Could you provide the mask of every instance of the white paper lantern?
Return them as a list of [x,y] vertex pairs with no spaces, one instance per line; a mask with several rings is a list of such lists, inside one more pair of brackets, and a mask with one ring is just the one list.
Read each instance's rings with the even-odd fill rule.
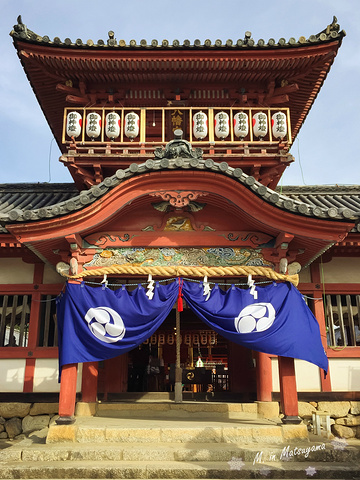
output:
[[286,116],[284,112],[278,111],[272,115],[272,134],[274,138],[278,138],[283,139],[287,134],[287,127]]
[[207,136],[208,132],[208,119],[207,114],[201,111],[196,113],[193,116],[193,134],[196,139],[201,140]]
[[230,126],[229,115],[225,112],[220,112],[215,115],[215,134],[217,138],[224,139],[229,135],[230,130]]
[[242,139],[246,137],[248,135],[249,131],[249,124],[248,115],[244,112],[239,112],[234,115],[234,132],[235,136]]
[[125,121],[124,132],[126,136],[132,140],[138,136],[139,134],[139,128],[140,122],[139,115],[134,112],[131,112],[125,115]]
[[120,115],[115,112],[110,112],[106,115],[105,120],[105,132],[106,136],[112,140],[113,140],[119,137],[120,133]]
[[99,137],[101,133],[101,115],[95,112],[92,112],[87,115],[86,120],[86,135],[92,139]]
[[82,118],[81,114],[75,111],[74,111],[67,113],[66,134],[70,137],[72,137],[77,138],[81,133],[82,122]]
[[255,136],[261,139],[267,135],[268,131],[268,126],[267,115],[263,112],[257,112],[257,113],[253,115],[253,132]]

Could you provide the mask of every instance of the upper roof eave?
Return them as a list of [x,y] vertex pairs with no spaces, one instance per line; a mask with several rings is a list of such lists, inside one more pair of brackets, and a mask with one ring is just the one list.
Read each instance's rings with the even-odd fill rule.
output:
[[263,38],[255,42],[250,32],[246,32],[244,39],[239,39],[235,41],[228,39],[223,44],[222,40],[218,39],[213,42],[208,39],[202,43],[197,38],[192,44],[189,40],[185,40],[181,44],[179,40],[173,40],[172,44],[167,40],[152,40],[149,45],[146,40],[142,39],[138,44],[136,40],[132,40],[127,44],[125,40],[117,41],[114,36],[114,32],[109,31],[109,37],[106,41],[102,40],[95,42],[91,39],[84,42],[78,38],[74,42],[67,38],[63,41],[57,36],[52,40],[47,36],[41,36],[28,29],[26,25],[22,23],[21,16],[19,16],[17,24],[10,33],[15,43],[18,41],[49,47],[58,47],[66,49],[89,50],[173,50],[225,50],[229,51],[234,50],[274,50],[312,46],[336,41],[340,44],[343,38],[346,34],[344,30],[340,30],[336,17],[334,17],[332,23],[319,33],[308,37],[300,36],[297,41],[293,36],[288,41],[284,38],[280,38],[277,42],[274,38],[270,38],[267,43]]

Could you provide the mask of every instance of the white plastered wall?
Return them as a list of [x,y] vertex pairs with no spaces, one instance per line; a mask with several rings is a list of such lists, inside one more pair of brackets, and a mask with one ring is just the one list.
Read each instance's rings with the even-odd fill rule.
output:
[[[317,366],[305,361],[301,360],[295,359],[295,368],[297,391],[300,392],[306,391],[309,392],[317,392],[321,391],[320,370]],[[279,392],[280,388],[278,366],[278,357],[271,358],[272,372],[272,383],[274,392]]]
[[[360,358],[329,358],[329,369],[332,391],[340,391],[344,392],[355,391],[360,391]],[[295,365],[297,389],[299,392],[306,391],[313,392],[321,391],[320,376],[322,373],[317,366],[301,360],[295,360]],[[274,392],[280,392],[278,366],[278,358],[271,358],[272,370],[272,383]]]
[[[58,382],[58,376],[59,372],[58,365],[58,359],[50,359],[36,359],[35,366],[34,381],[33,388],[33,392],[37,393],[42,392],[59,392],[60,388],[60,384]],[[77,388],[77,392],[81,392],[82,368],[82,364],[78,364]]]
[[360,391],[360,358],[329,358],[330,374],[332,388],[332,391]]
[[65,283],[66,279],[67,278],[63,277],[57,273],[55,269],[54,269],[48,265],[45,265],[44,271],[43,282],[45,284],[58,284]]
[[33,284],[34,265],[23,262],[23,260],[19,258],[0,258],[0,284]]
[[23,392],[24,379],[25,373],[25,367],[26,359],[0,359],[0,391],[4,393],[5,392],[13,392],[11,393]]
[[330,262],[322,264],[324,275],[325,283],[360,283],[360,257],[334,257]]

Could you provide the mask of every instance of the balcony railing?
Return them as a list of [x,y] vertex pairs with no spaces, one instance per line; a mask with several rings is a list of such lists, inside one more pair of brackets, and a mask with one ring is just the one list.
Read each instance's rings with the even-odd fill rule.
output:
[[256,146],[260,147],[271,144],[275,146],[281,144],[283,149],[289,149],[292,142],[289,108],[251,108],[167,107],[131,108],[93,108],[65,108],[62,139],[62,144],[84,146],[100,146],[109,143],[112,147],[143,145],[143,147],[160,145],[168,142],[174,138],[174,131],[180,128],[183,132],[183,138],[196,146],[219,147],[227,145],[232,148],[236,146]]

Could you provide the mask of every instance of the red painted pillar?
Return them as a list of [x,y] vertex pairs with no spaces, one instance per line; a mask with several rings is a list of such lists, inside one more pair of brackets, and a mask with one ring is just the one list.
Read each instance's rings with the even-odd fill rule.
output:
[[82,401],[90,403],[92,402],[96,402],[97,398],[98,374],[98,362],[88,362],[83,364],[82,375]]
[[279,370],[280,390],[282,413],[284,414],[283,423],[288,423],[297,424],[301,422],[301,418],[298,415],[298,400],[296,384],[295,370],[294,359],[289,357],[284,357],[278,356],[279,366]]
[[60,388],[59,403],[59,417],[56,421],[57,424],[71,424],[75,422],[74,414],[75,410],[76,396],[77,370],[77,364],[69,364],[62,367]]
[[257,352],[256,364],[257,386],[257,401],[272,401],[272,380],[271,359],[268,354],[261,352]]

